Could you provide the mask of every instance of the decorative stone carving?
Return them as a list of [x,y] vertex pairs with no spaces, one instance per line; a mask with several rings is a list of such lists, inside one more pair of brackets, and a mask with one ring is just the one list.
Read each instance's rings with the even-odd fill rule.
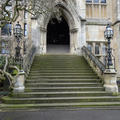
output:
[[[86,42],[85,37],[85,32],[84,27],[85,29],[85,24],[82,22],[80,22],[84,19],[79,19],[84,17],[82,16],[81,16],[76,8],[76,7],[72,0],[68,1],[64,0],[60,1],[62,0],[56,0],[55,3],[56,8],[58,4],[60,11],[61,9],[62,15],[65,19],[68,24],[70,31],[70,53],[73,54],[77,54],[79,53],[80,55],[80,50],[82,46],[84,46]],[[42,15],[41,17],[41,14],[39,18],[37,18],[37,23],[35,23],[36,25],[33,24],[33,27],[37,26],[36,27],[36,28],[34,32],[34,35],[33,40],[36,45],[38,51],[36,52],[39,54],[44,54],[46,53],[47,43],[46,45],[47,41],[47,26],[50,20],[51,16],[52,15],[45,16],[47,15]],[[81,1],[80,3],[80,7],[82,3],[83,4]],[[79,50],[75,50],[78,48],[79,48]],[[36,20],[32,21],[35,22],[35,21]]]

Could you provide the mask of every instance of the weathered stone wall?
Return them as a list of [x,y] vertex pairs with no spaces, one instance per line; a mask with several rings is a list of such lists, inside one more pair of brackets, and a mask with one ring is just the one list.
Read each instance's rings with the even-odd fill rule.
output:
[[86,41],[99,41],[100,42],[105,41],[104,36],[104,34],[105,26],[93,25],[87,25],[86,28]]
[[120,20],[120,0],[117,0],[117,19]]
[[113,22],[114,36],[112,42],[113,53],[115,57],[116,67],[118,74],[119,78],[120,76],[120,0],[115,0],[115,2],[113,4],[113,12],[114,16],[113,17]]
[[112,42],[113,53],[115,57],[116,67],[118,74],[119,78],[120,76],[120,23],[115,25],[114,26],[114,36]]

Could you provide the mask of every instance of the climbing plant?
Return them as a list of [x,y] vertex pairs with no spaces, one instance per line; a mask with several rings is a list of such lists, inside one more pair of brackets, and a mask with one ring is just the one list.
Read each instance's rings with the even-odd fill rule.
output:
[[5,64],[5,56],[0,56],[0,88],[2,86],[5,79],[5,76],[3,71]]
[[5,61],[5,56],[0,56],[0,69],[3,70],[4,69]]

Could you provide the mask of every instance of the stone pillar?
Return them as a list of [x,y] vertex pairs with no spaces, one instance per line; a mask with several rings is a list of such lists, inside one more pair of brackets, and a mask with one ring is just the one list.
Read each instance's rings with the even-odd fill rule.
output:
[[40,40],[39,45],[40,46],[38,52],[39,50],[39,54],[43,54],[43,55],[47,53],[47,49],[46,51],[47,45],[47,36],[46,38],[47,34],[47,30],[45,28],[41,27],[40,28],[40,37],[39,42]]
[[76,28],[72,29],[70,31],[70,53],[73,54],[77,54],[78,42],[77,36],[78,34],[78,29]]
[[76,5],[77,11],[80,17],[81,16],[83,18],[87,17],[86,16],[86,4],[85,0],[76,0]]
[[120,20],[120,0],[117,0],[117,19]]
[[81,49],[82,47],[87,45],[86,42],[86,20],[84,19],[85,20],[81,20]]
[[18,75],[15,77],[15,81],[14,85],[13,92],[17,93],[18,92],[24,92],[25,86],[24,87],[25,77],[25,72],[24,71],[20,71]]
[[99,47],[100,53],[99,54],[101,55],[100,60],[101,61],[103,62],[104,58],[102,48],[103,50],[103,43],[100,43],[100,49]]
[[37,51],[35,52],[39,53],[40,47],[40,29],[38,25],[37,20],[36,18],[32,18],[32,22],[31,29],[32,27],[31,36],[33,37],[31,37],[33,45],[37,48]]
[[95,53],[95,42],[93,42],[92,47],[92,51],[94,55]]
[[118,93],[117,79],[117,72],[113,69],[106,69],[104,73],[104,85],[106,92],[110,92],[115,94]]

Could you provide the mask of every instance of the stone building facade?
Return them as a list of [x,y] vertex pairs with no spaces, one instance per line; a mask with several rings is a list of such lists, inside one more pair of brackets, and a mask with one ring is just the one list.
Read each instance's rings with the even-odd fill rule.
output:
[[[114,54],[116,62],[116,68],[118,72],[118,78],[120,75],[120,0],[56,0],[56,5],[54,6],[58,7],[61,11],[62,15],[62,19],[61,23],[56,22],[55,18],[54,20],[53,18],[54,25],[52,25],[51,19],[51,15],[47,16],[43,15],[41,15],[37,18],[24,11],[21,14],[17,21],[20,21],[20,23],[24,29],[24,38],[22,44],[27,53],[32,45],[36,46],[37,50],[37,54],[47,54],[49,44],[58,45],[68,45],[69,53],[72,54],[82,55],[82,50],[80,49],[84,46],[87,46],[89,50],[91,50],[100,60],[104,62],[104,59],[106,54],[106,50],[107,42],[104,37],[104,33],[106,26],[109,22],[111,22],[113,30],[114,30],[114,37],[112,41],[113,54]],[[10,54],[15,54],[14,49],[11,50],[5,51],[4,45],[5,47],[5,40],[11,41],[12,47],[13,48],[16,44],[13,45],[14,41],[15,41],[13,36],[7,36],[6,37],[7,33],[3,34],[5,29],[1,29],[1,52],[6,54],[10,51],[13,52]],[[13,26],[17,23],[13,23],[11,28],[13,28]],[[63,39],[65,41],[59,41]],[[11,35],[13,34],[11,30]],[[52,41],[48,41],[51,40],[52,38]],[[55,32],[50,32],[53,31]],[[64,37],[67,36],[69,37]]]

